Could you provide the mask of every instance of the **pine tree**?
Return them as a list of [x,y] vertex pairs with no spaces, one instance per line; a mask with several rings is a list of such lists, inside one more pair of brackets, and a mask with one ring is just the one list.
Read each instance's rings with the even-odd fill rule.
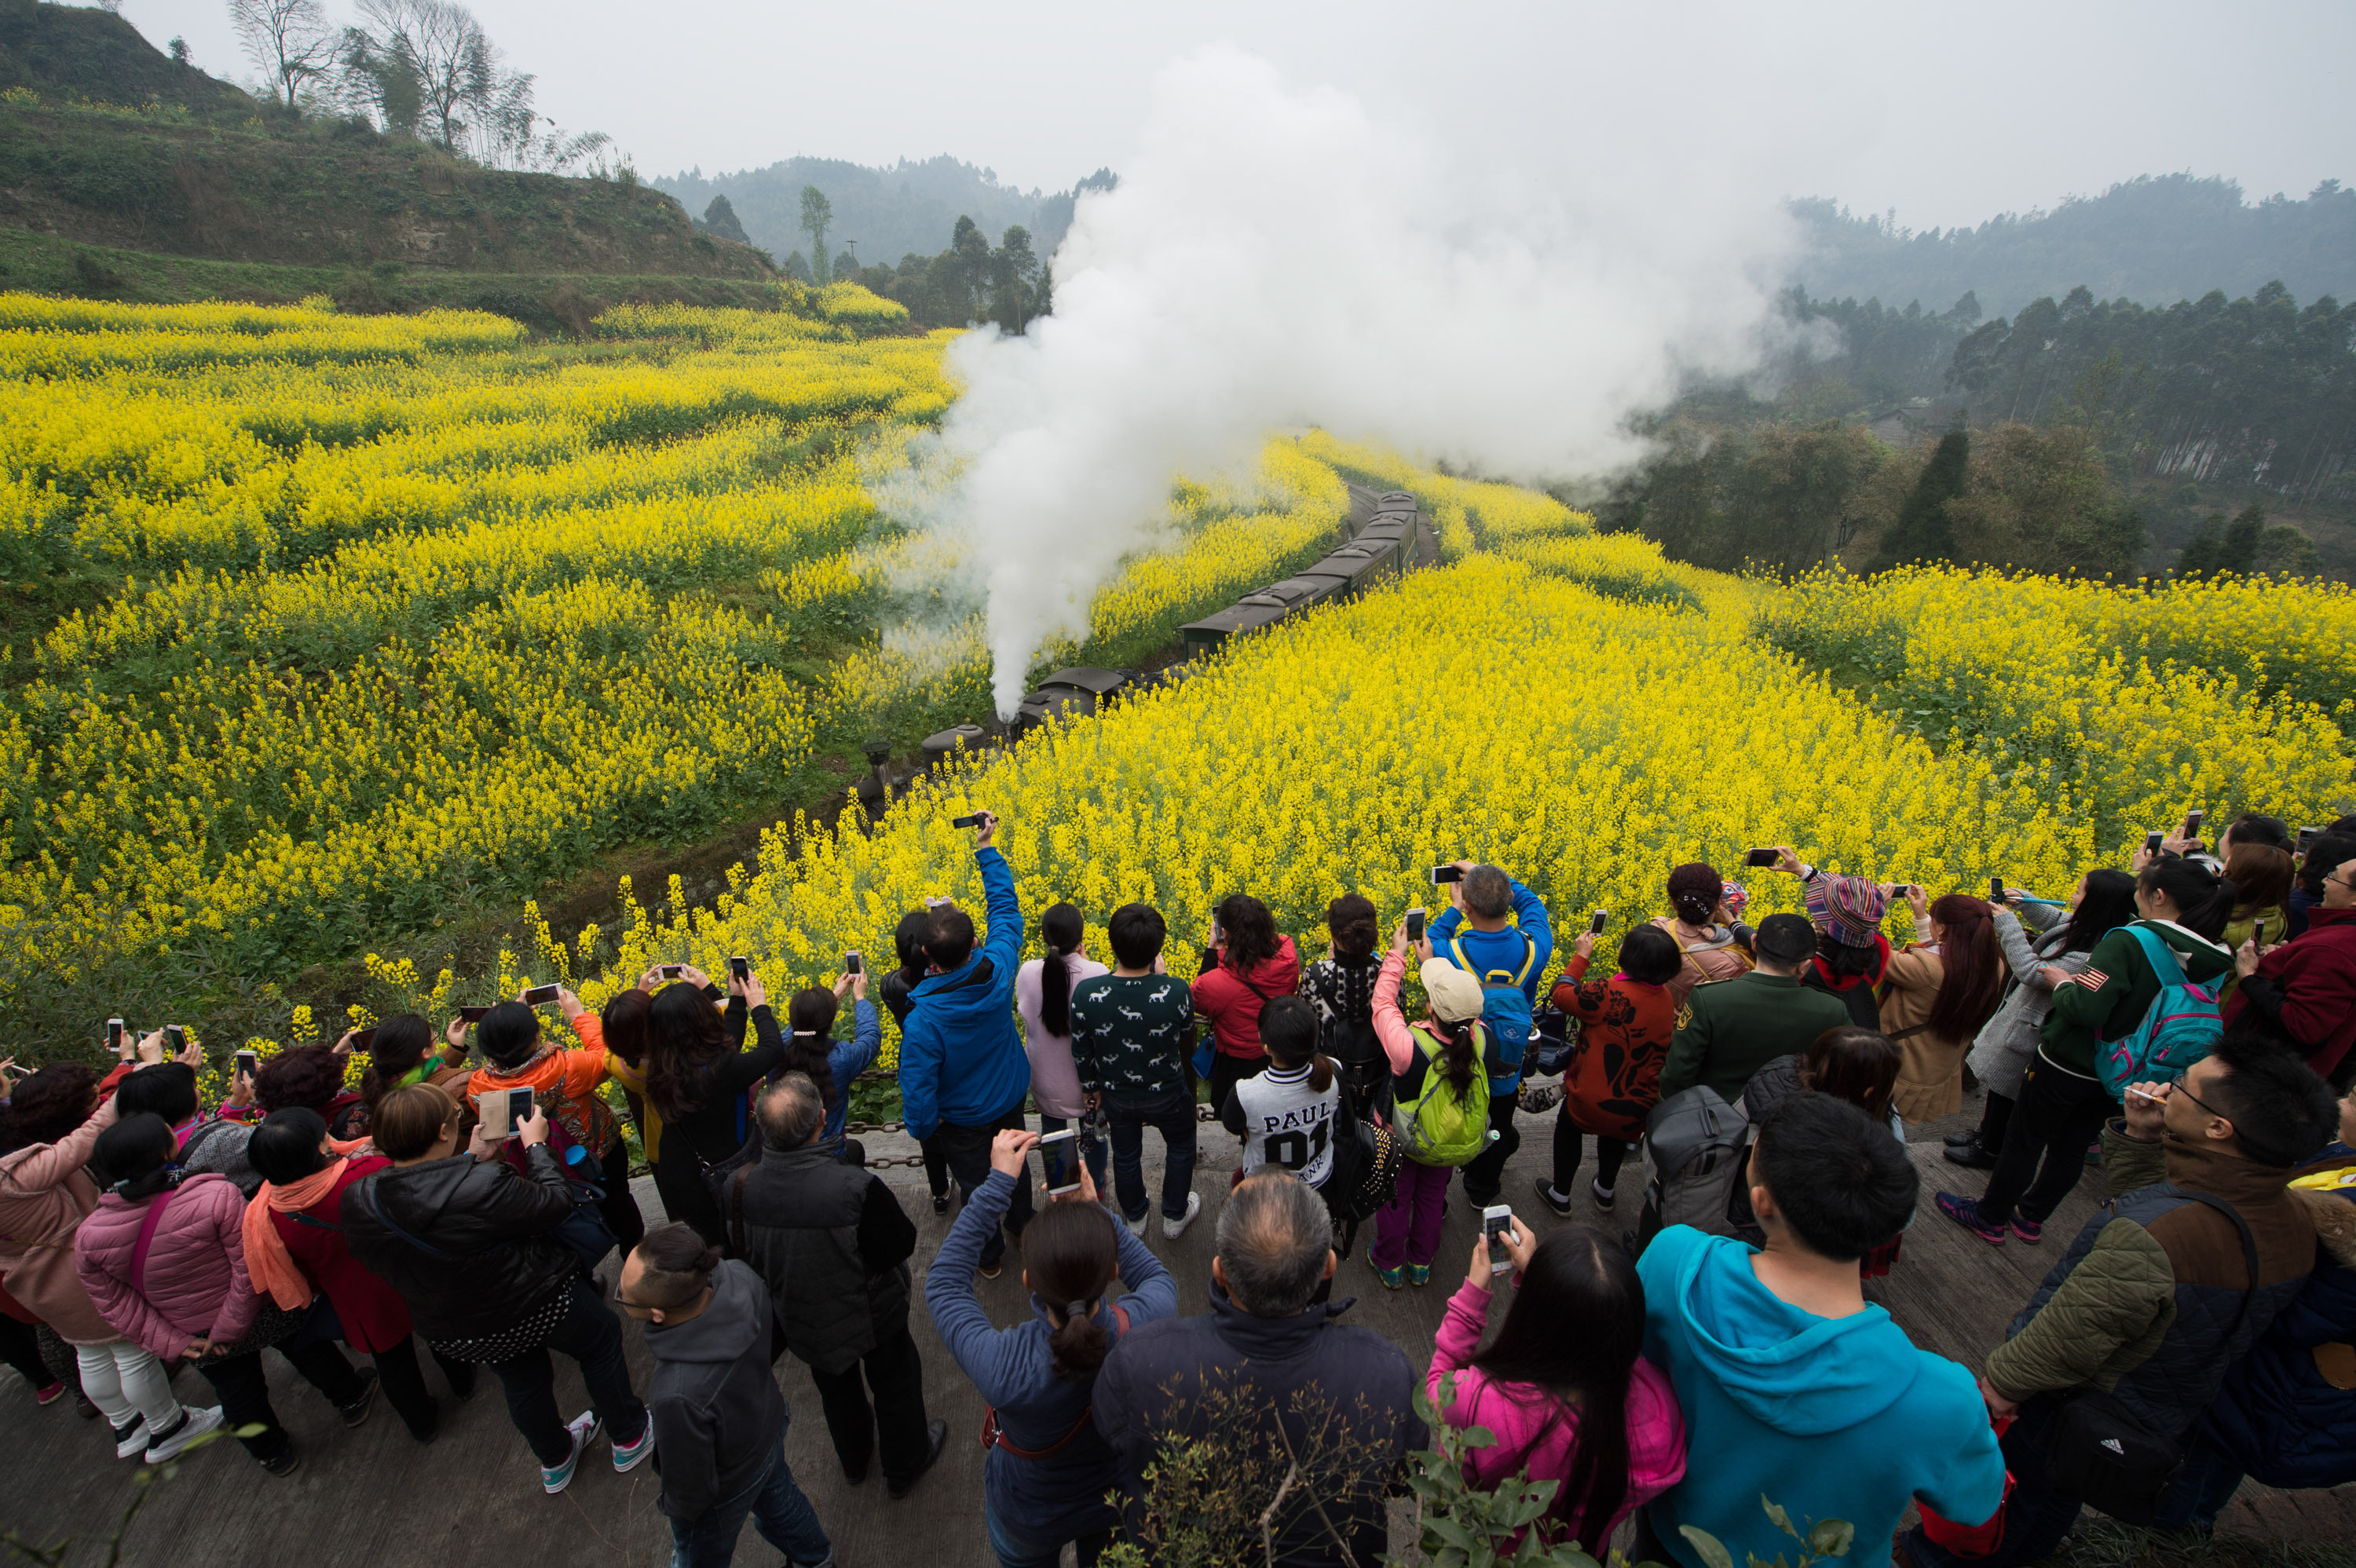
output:
[[749,239],[734,211],[732,204],[724,194],[715,194],[705,212],[702,222],[703,229],[718,238],[751,244]]
[[1908,496],[1869,571],[1879,572],[1901,564],[1953,560],[1954,546],[1948,504],[1965,492],[1970,451],[1968,432],[1959,428],[1944,435],[1912,490]]

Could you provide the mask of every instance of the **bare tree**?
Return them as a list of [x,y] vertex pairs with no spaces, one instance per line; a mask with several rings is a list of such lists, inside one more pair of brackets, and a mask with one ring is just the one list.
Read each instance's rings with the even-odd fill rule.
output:
[[339,38],[317,0],[229,0],[230,17],[246,55],[280,101],[291,109],[308,86],[326,78],[336,56]]
[[609,144],[602,133],[564,133],[535,111],[533,75],[513,70],[471,12],[455,0],[358,0],[363,26],[347,31],[341,48],[346,91],[355,106],[376,112],[388,131],[413,135],[487,166],[561,171],[588,159]]

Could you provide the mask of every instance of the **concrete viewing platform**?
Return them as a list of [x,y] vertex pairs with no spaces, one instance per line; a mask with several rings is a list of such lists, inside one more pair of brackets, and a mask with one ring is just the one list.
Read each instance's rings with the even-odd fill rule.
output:
[[[602,1441],[563,1495],[543,1496],[530,1453],[510,1425],[495,1380],[486,1375],[469,1403],[455,1403],[429,1362],[426,1381],[443,1399],[442,1432],[432,1445],[418,1446],[381,1399],[364,1426],[347,1431],[325,1400],[271,1356],[272,1397],[305,1462],[291,1478],[273,1480],[231,1443],[215,1444],[156,1485],[123,1541],[125,1564],[284,1568],[326,1563],[424,1568],[563,1562],[568,1568],[668,1563],[669,1530],[654,1505],[660,1483],[651,1465],[617,1477]],[[788,1353],[777,1369],[794,1413],[787,1456],[848,1568],[891,1563],[981,1568],[992,1563],[982,1522],[982,1401],[941,1349],[919,1299],[911,1327],[925,1355],[927,1410],[949,1424],[943,1458],[905,1501],[888,1500],[878,1470],[856,1488],[846,1484],[827,1439],[809,1370]],[[2094,1169],[2049,1225],[2042,1245],[1988,1247],[1929,1210],[1935,1186],[1977,1193],[1985,1178],[1940,1159],[1940,1134],[1965,1123],[1962,1117],[1913,1130],[1911,1152],[1925,1179],[1923,1206],[1892,1275],[1868,1288],[1922,1349],[1954,1358],[1974,1371],[2096,1204],[2102,1189]],[[36,1541],[112,1534],[134,1495],[135,1463],[114,1459],[102,1424],[76,1418],[70,1400],[38,1409],[16,1373],[0,1368],[0,1525]],[[1379,1329],[1423,1364],[1469,1253],[1478,1218],[1455,1190],[1430,1287],[1385,1291],[1364,1261],[1372,1226],[1361,1226],[1358,1256],[1342,1261],[1333,1295],[1357,1298],[1347,1321]],[[1233,1138],[1208,1123],[1199,1132],[1202,1218],[1174,1243],[1150,1223],[1147,1243],[1177,1275],[1183,1310],[1204,1310],[1215,1213],[1236,1163]],[[2228,1531],[2287,1539],[2356,1541],[2356,1490],[2275,1495],[2251,1484],[2220,1523]],[[1640,1167],[1631,1159],[1612,1214],[1593,1209],[1582,1171],[1571,1220],[1556,1220],[1530,1197],[1532,1179],[1549,1171],[1552,1114],[1521,1118],[1522,1146],[1507,1170],[1505,1200],[1540,1233],[1570,1222],[1618,1232],[1633,1226]],[[920,1170],[896,1166],[882,1172],[921,1232],[913,1264],[920,1278],[956,1214],[934,1215]],[[993,1321],[1010,1325],[1029,1313],[1015,1250],[1000,1279],[978,1283]],[[556,1388],[566,1413],[587,1408],[576,1369],[560,1355]],[[747,1526],[737,1561],[759,1568],[779,1559]],[[642,1389],[648,1363],[639,1327],[624,1319],[632,1368]],[[871,1157],[903,1157],[915,1147],[897,1135],[865,1137]],[[211,1403],[209,1384],[184,1371],[175,1387],[190,1403]],[[1159,1139],[1146,1136],[1150,1189],[1159,1193]],[[651,1222],[662,1213],[649,1181],[637,1193]],[[70,1556],[73,1564],[103,1563],[102,1543]],[[1879,1563],[1863,1541],[1849,1562]]]

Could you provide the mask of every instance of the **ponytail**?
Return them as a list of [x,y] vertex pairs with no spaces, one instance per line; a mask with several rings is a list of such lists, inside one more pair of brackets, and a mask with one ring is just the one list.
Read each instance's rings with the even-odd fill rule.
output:
[[1476,1019],[1466,1019],[1454,1024],[1436,1022],[1433,1027],[1444,1049],[1437,1065],[1455,1093],[1461,1097],[1469,1092],[1480,1063],[1475,1037]]
[[1288,1071],[1307,1065],[1311,1073],[1308,1083],[1312,1093],[1322,1095],[1331,1088],[1337,1072],[1333,1061],[1319,1051],[1321,1027],[1316,1007],[1305,997],[1297,995],[1270,997],[1262,1008],[1258,1032],[1270,1059]]
[[1025,1228],[1023,1235],[1024,1264],[1034,1296],[1050,1316],[1054,1376],[1060,1381],[1084,1384],[1094,1379],[1110,1348],[1109,1338],[1092,1315],[1117,1273],[1119,1256],[1114,1220],[1106,1211],[1093,1204],[1047,1203]]
[[1066,1038],[1070,1032],[1070,976],[1066,958],[1079,948],[1085,930],[1082,913],[1069,902],[1060,902],[1048,909],[1041,921],[1044,949],[1041,973],[1040,1022],[1046,1034]]
[[153,1113],[143,1113],[120,1121],[100,1134],[93,1146],[91,1162],[106,1182],[106,1190],[129,1201],[141,1201],[178,1185],[182,1168],[174,1162],[177,1143],[168,1125]]
[[1073,1302],[1059,1308],[1050,1307],[1060,1319],[1048,1339],[1053,1356],[1052,1372],[1058,1381],[1085,1384],[1093,1381],[1111,1349],[1109,1336],[1093,1318],[1098,1302]]
[[2164,893],[2176,905],[2181,917],[2179,924],[2212,943],[2221,937],[2240,898],[2233,881],[2217,875],[2201,862],[2177,858],[2157,860],[2146,868],[2137,881],[2140,891]]

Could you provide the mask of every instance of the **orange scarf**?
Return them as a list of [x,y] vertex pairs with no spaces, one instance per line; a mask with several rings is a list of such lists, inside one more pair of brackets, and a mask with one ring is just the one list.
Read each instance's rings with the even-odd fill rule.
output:
[[257,1293],[270,1295],[283,1309],[293,1310],[308,1306],[315,1295],[309,1281],[291,1255],[270,1216],[271,1211],[290,1212],[309,1208],[333,1192],[344,1170],[346,1160],[339,1157],[313,1175],[292,1184],[265,1183],[247,1205],[241,1227],[248,1279]]

